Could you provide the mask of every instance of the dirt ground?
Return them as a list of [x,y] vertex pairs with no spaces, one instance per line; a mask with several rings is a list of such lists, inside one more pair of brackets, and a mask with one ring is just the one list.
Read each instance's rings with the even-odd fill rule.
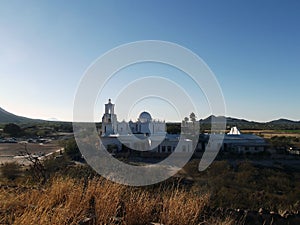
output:
[[[18,162],[22,164],[27,159],[17,158],[13,158],[16,156],[20,156],[22,151],[23,153],[25,149],[25,144],[15,143],[0,143],[0,164],[7,162],[17,161]],[[27,148],[28,152],[35,154],[46,154],[57,151],[61,148],[57,143],[40,144],[34,143],[27,143]]]

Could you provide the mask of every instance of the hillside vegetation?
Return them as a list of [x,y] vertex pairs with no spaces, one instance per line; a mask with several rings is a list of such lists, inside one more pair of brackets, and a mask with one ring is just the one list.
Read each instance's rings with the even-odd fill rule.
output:
[[198,195],[182,188],[161,186],[154,189],[150,188],[135,188],[113,183],[101,178],[94,178],[89,180],[69,178],[64,178],[59,176],[51,179],[45,186],[29,187],[7,188],[2,187],[0,195],[1,206],[0,207],[0,224],[70,224],[148,224],[151,222],[159,222],[167,225],[186,224],[198,224],[202,222],[205,224],[233,224],[233,220],[229,218],[219,218],[216,216],[209,217],[205,214],[205,210],[209,203],[209,194],[205,193]]

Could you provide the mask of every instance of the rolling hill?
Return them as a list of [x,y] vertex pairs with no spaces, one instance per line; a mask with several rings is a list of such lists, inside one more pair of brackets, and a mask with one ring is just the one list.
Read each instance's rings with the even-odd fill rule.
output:
[[[262,129],[279,130],[283,129],[284,130],[292,129],[292,130],[296,129],[300,129],[300,121],[294,121],[286,119],[280,119],[268,122],[260,122],[250,121],[243,119],[239,119],[230,117],[226,117],[226,121],[227,127],[231,127],[236,126],[240,129],[251,129],[258,130]],[[203,128],[209,129],[212,117],[214,117],[213,115],[201,120],[200,121],[200,127],[205,127]]]
[[43,120],[37,120],[24,117],[20,116],[18,116],[9,112],[8,112],[0,107],[0,123],[29,123],[36,122],[40,122]]

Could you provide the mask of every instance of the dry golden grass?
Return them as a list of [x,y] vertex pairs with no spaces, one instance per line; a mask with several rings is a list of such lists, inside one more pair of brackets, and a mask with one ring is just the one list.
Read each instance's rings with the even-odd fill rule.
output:
[[152,195],[148,192],[147,192],[139,190],[137,191],[127,192],[128,196],[126,197],[124,206],[125,210],[124,220],[128,224],[146,224],[152,221],[157,221],[158,217],[158,212],[160,211],[161,203],[159,197],[157,196]]
[[[149,222],[158,222],[166,225],[171,224],[198,224],[202,222],[200,218],[209,202],[209,195],[197,196],[187,191],[176,188],[168,190],[153,191],[141,188],[134,188],[116,184],[100,178],[85,181],[83,180],[79,181],[74,179],[57,177],[52,179],[49,183],[42,187],[34,189],[2,188],[0,195],[0,224],[16,224],[20,225],[41,224],[45,225],[49,224],[77,224],[87,218],[90,218],[90,224],[113,224],[117,220],[122,224],[149,224]],[[232,224],[228,221],[213,220],[215,221],[210,223],[205,222],[205,224]]]
[[196,224],[199,219],[200,214],[203,212],[204,208],[209,202],[209,196],[207,193],[200,198],[189,193],[184,191],[176,190],[169,195],[165,195],[163,199],[163,208],[161,214],[161,222],[166,225],[173,224],[173,225],[180,224]]

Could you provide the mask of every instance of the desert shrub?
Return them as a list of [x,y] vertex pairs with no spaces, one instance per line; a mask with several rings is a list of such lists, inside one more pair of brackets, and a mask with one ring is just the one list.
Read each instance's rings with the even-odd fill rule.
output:
[[42,162],[43,167],[45,172],[46,179],[48,179],[58,174],[60,174],[63,176],[68,176],[67,170],[68,171],[70,167],[74,165],[65,155],[58,155],[60,156],[52,157],[48,158]]
[[200,172],[198,170],[198,166],[199,160],[192,160],[183,169],[180,176],[191,177],[193,180],[191,190],[201,194],[203,190],[209,191],[211,195],[210,200],[210,206],[215,207],[236,208],[256,210],[263,208],[273,211],[284,210],[297,211],[300,207],[300,195],[299,186],[300,172],[294,169],[285,169],[280,167],[276,168],[268,168],[262,165],[254,165],[254,163],[250,161],[238,160],[229,162],[223,161],[216,161],[211,164],[207,170]]
[[74,138],[67,140],[63,143],[62,144],[65,150],[64,152],[66,156],[70,158],[72,160],[79,161],[83,161],[82,155],[80,151]]
[[81,165],[70,166],[66,168],[65,168],[64,172],[64,176],[76,179],[92,179],[95,177],[99,177],[98,173],[94,170],[87,164],[83,164]]
[[252,187],[257,185],[257,180],[259,177],[259,171],[249,162],[243,162],[238,165],[238,170],[236,174],[235,175],[235,180],[236,184],[240,187]]
[[10,124],[6,124],[3,129],[3,132],[13,137],[17,137],[21,135],[22,133],[22,129],[20,128],[21,127],[13,123],[8,123]]
[[15,162],[6,162],[8,163],[4,163],[1,167],[1,172],[3,177],[10,180],[14,180],[19,177],[20,177],[21,173],[21,169],[19,164]]
[[231,172],[231,169],[229,163],[226,161],[216,161],[214,162],[209,166],[208,171],[209,175],[212,176],[222,176],[227,174]]

